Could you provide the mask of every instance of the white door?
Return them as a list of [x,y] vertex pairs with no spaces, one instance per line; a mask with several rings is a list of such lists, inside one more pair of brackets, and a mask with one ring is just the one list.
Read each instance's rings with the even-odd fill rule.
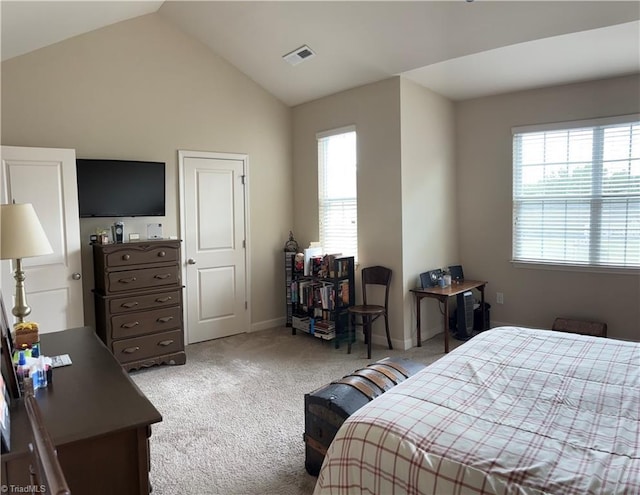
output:
[[181,232],[184,243],[184,270],[187,344],[242,333],[248,330],[249,315],[247,293],[246,249],[245,180],[247,169],[247,155],[183,151],[179,151],[181,219]]
[[[38,322],[42,333],[52,332],[84,325],[79,220],[77,194],[75,150],[1,146],[2,169],[0,173],[0,203],[32,203],[54,252],[49,255],[23,259],[23,265],[26,273],[25,286],[28,304],[33,309],[26,320]],[[10,319],[15,292],[14,261],[1,261],[0,285]]]

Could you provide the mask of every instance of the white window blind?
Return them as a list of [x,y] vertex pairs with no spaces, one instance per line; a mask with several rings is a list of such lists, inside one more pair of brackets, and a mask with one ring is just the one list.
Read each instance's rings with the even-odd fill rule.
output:
[[640,114],[620,118],[513,129],[513,261],[604,267],[640,268]]
[[319,220],[319,240],[325,253],[340,253],[344,256],[353,256],[357,258],[357,198],[356,175],[357,156],[355,127],[350,126],[317,135],[318,147]]

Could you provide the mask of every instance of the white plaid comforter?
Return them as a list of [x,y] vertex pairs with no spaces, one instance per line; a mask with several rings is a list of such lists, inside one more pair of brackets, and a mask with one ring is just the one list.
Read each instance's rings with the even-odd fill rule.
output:
[[329,448],[313,495],[362,494],[384,495],[391,494],[555,494],[562,495],[615,494],[640,495],[640,344],[610,339],[512,327],[502,327],[482,333],[357,411],[345,422]]

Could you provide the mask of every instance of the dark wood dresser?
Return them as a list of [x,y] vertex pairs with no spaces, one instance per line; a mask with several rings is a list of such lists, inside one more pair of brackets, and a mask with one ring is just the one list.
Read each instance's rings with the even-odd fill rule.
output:
[[182,294],[182,288],[180,275],[181,241],[176,240],[148,241],[114,244],[93,244],[95,287],[96,332],[125,369],[129,370],[161,364],[185,364]]
[[[52,333],[41,334],[41,351],[48,356],[69,354],[73,364],[53,369],[53,378],[47,388],[35,390],[35,395],[45,424],[55,447],[60,464],[73,495],[149,495],[151,487],[149,476],[150,460],[150,438],[152,425],[162,421],[162,416],[126,373],[89,326]],[[1,456],[1,474],[0,493],[32,493],[28,486],[30,482],[29,467],[31,459],[28,444],[31,440],[31,431],[23,398],[11,401],[11,451]]]

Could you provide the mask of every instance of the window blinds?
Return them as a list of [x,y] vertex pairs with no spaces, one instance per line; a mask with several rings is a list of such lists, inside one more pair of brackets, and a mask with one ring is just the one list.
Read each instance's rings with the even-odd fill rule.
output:
[[608,120],[558,124],[554,130],[553,125],[513,129],[513,261],[593,266],[640,268],[640,115],[634,115]]
[[351,126],[317,135],[318,147],[319,222],[319,240],[325,253],[340,253],[344,256],[353,256],[357,258],[357,202],[356,169],[357,157],[355,128]]

